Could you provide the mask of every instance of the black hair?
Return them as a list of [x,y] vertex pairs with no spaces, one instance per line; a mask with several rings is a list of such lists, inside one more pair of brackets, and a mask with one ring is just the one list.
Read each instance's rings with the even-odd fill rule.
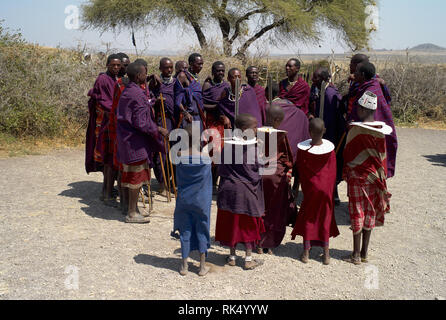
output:
[[122,61],[121,62],[125,59],[126,59],[130,60],[129,56],[126,54],[121,52],[116,54],[116,55],[120,57],[118,58]]
[[295,58],[292,58],[288,60],[288,62],[293,61],[295,62],[295,64],[299,69],[301,66],[301,61],[300,63],[299,59]]
[[256,119],[253,115],[249,114],[239,114],[236,118],[235,123],[235,127],[243,131],[249,128],[250,124],[255,121],[256,121]]
[[135,63],[143,66],[146,68],[148,68],[148,64],[146,60],[142,59],[137,59],[133,62]]
[[358,71],[363,74],[366,80],[370,80],[376,75],[376,71],[375,67],[372,63],[368,62],[363,62],[358,65],[359,70]]
[[356,54],[351,58],[351,62],[355,64],[363,63],[365,62],[369,62],[369,57],[367,55],[363,54]]
[[323,67],[319,67],[316,71],[321,75],[322,79],[322,80],[327,82],[331,77],[330,73],[328,69],[329,68]]
[[225,67],[225,64],[221,61],[217,61],[213,63],[212,68],[212,72],[214,72],[218,66],[222,66]]
[[143,64],[139,63],[135,62],[129,64],[127,68],[127,75],[130,80],[134,82],[136,78],[142,71],[141,70],[141,66],[142,68]]
[[228,77],[232,76],[232,75],[235,71],[239,71],[239,72],[241,71],[237,68],[231,68],[228,72]]
[[121,59],[119,55],[117,54],[112,54],[110,55],[109,55],[107,59],[107,65],[106,63],[107,67],[111,62],[113,60],[117,60],[121,61]]
[[161,68],[163,64],[169,61],[173,62],[172,61],[171,59],[167,57],[163,57],[160,61],[160,66]]
[[190,55],[188,59],[189,65],[193,64],[196,60],[196,59],[200,57],[201,58],[202,56],[198,53],[194,53]]
[[319,118],[314,118],[310,121],[309,126],[309,130],[315,134],[319,134],[322,136],[324,133],[325,128],[325,124],[323,120]]
[[246,70],[246,77],[250,71],[255,68],[258,69],[258,67],[254,66],[249,66]]

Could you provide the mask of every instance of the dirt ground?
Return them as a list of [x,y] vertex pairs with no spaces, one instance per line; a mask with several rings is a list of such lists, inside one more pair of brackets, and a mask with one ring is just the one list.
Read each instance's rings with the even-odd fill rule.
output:
[[[157,196],[155,200],[155,212],[149,225],[128,225],[118,210],[105,207],[99,200],[101,174],[85,175],[83,150],[69,149],[55,151],[47,155],[0,159],[0,173],[2,177],[0,211],[0,299],[247,299],[252,300],[275,299],[443,299],[446,295],[446,131],[415,129],[399,129],[399,150],[396,177],[389,181],[392,211],[386,218],[385,226],[377,229],[372,234],[369,264],[355,266],[341,260],[352,250],[352,240],[347,209],[346,184],[340,184],[342,205],[336,209],[336,218],[342,235],[330,241],[332,260],[330,266],[323,266],[320,259],[321,249],[312,250],[310,262],[305,266],[297,259],[302,251],[301,238],[291,242],[289,228],[283,243],[275,252],[275,256],[255,256],[265,260],[265,264],[254,271],[243,271],[241,257],[236,268],[223,265],[228,250],[213,243],[208,257],[211,273],[205,278],[198,277],[198,255],[192,255],[189,276],[181,277],[177,272],[180,262],[180,242],[170,237],[175,202],[167,203],[165,198]],[[215,233],[216,208],[214,203],[212,211],[211,237]]]

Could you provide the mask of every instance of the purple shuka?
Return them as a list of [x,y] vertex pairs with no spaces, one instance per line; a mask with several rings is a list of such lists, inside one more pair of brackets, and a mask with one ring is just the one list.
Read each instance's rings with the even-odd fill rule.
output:
[[[186,111],[190,113],[194,121],[200,121],[201,125],[201,130],[204,130],[203,122],[200,114],[203,112],[204,108],[203,104],[202,87],[199,81],[194,78],[189,72],[185,72],[186,75],[190,83],[188,87],[184,88],[178,79],[176,79],[174,87],[175,109],[175,119],[178,125],[180,117],[180,110],[179,106],[182,104]],[[184,120],[179,124],[182,129],[186,123],[186,120]]]
[[396,159],[398,144],[396,131],[393,120],[392,111],[383,93],[382,88],[378,80],[376,78],[365,82],[358,87],[355,93],[355,96],[351,97],[353,102],[352,108],[350,114],[348,114],[348,121],[359,121],[357,114],[358,102],[365,92],[369,91],[375,94],[378,98],[378,106],[374,117],[376,121],[381,121],[392,127],[393,131],[391,135],[386,135],[387,166],[388,171],[387,178],[393,177],[395,173]]
[[[164,104],[166,119],[167,130],[170,132],[177,127],[176,126],[174,118],[175,101],[174,90],[176,79],[172,78],[171,82],[166,81],[162,83],[159,89],[153,91],[154,95],[158,98],[162,93],[164,100],[165,98]],[[161,119],[160,117],[157,125],[162,126]]]
[[306,140],[310,138],[309,133],[309,122],[307,117],[303,111],[299,108],[295,106],[292,102],[286,99],[277,99],[273,101],[273,106],[281,106],[285,113],[284,119],[278,129],[282,130],[287,131],[287,135],[291,150],[292,150],[293,159],[297,159],[297,147],[299,143]]
[[[342,100],[342,97],[339,93],[337,89],[334,85],[330,84],[327,88],[325,92],[324,115],[324,121],[326,129],[326,132],[323,138],[332,142],[336,147],[345,131],[345,121],[342,116],[342,112],[340,108],[340,104]],[[316,106],[315,109],[315,116],[318,117],[320,116],[320,94],[315,95],[316,87],[312,86],[311,90],[310,103],[314,102]]]
[[[260,168],[257,159],[257,149],[256,145],[243,146],[243,164],[235,164],[235,153],[237,149],[234,145],[225,144],[225,148],[232,148],[232,164],[224,164],[223,158],[218,170],[220,178],[220,183],[218,189],[217,205],[219,209],[231,212],[237,214],[242,214],[254,217],[260,217],[264,216],[265,212],[263,188],[262,179],[259,172]],[[245,164],[247,161],[248,148],[253,148],[255,153],[256,158],[253,164]]]
[[[107,112],[111,111],[113,100],[114,87],[116,82],[116,78],[107,72],[105,73],[101,73],[96,80],[93,88],[87,93],[90,98],[88,103],[89,115],[89,122],[86,135],[86,150],[85,167],[87,173],[101,171],[101,164],[96,163],[94,160],[94,152],[96,145],[96,141],[97,141],[95,132],[96,128],[96,122],[97,116],[96,107],[100,107]],[[100,142],[104,129],[108,123],[108,116],[104,116],[101,126],[101,131],[98,138]]]
[[164,152],[162,137],[158,132],[158,128],[153,119],[152,110],[145,91],[133,82],[130,82],[122,93],[117,110],[117,128],[118,160],[124,164],[130,164],[145,160],[147,159],[150,165],[152,165],[152,154],[159,151]]
[[[260,109],[258,105],[256,93],[252,87],[248,85],[242,85],[242,92],[239,103],[239,114],[250,114],[256,118],[258,125],[258,127],[262,127],[262,114]],[[217,106],[219,112],[229,118],[231,122],[233,128],[234,128],[235,116],[235,99],[230,98],[230,86],[224,90],[225,94],[220,101]]]
[[262,118],[262,125],[265,125],[266,123],[266,115],[267,101],[265,93],[265,88],[257,84],[253,88],[255,91],[259,107],[261,112]]
[[229,87],[229,83],[225,81],[220,82],[222,83],[214,84],[212,81],[212,86],[203,91],[203,100],[204,104],[212,105],[216,105],[219,101],[224,90]]

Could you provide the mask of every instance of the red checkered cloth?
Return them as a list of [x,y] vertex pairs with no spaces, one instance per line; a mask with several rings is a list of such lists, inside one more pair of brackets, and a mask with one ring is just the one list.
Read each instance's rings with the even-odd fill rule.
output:
[[390,200],[391,194],[386,190],[382,190],[377,187],[376,184],[370,183],[369,181],[354,177],[350,177],[348,181],[349,210],[352,230],[355,235],[361,233],[363,229],[366,230],[373,230],[377,226],[384,226],[385,214],[390,211]]

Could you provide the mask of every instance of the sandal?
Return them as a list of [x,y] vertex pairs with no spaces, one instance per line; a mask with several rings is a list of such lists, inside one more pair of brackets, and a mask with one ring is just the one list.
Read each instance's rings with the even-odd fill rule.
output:
[[230,266],[236,266],[236,261],[235,259],[231,259],[231,258],[229,255],[226,259],[226,264]]
[[126,216],[125,222],[127,223],[140,224],[150,223],[150,219],[147,217],[143,217],[143,216],[139,214],[132,217]]
[[361,263],[361,258],[355,258],[352,253],[352,256],[351,254],[348,258],[342,259],[346,262],[353,263],[355,265],[360,265]]
[[258,267],[264,264],[264,261],[262,260],[251,260],[253,261],[245,262],[244,269],[245,270],[253,270]]

